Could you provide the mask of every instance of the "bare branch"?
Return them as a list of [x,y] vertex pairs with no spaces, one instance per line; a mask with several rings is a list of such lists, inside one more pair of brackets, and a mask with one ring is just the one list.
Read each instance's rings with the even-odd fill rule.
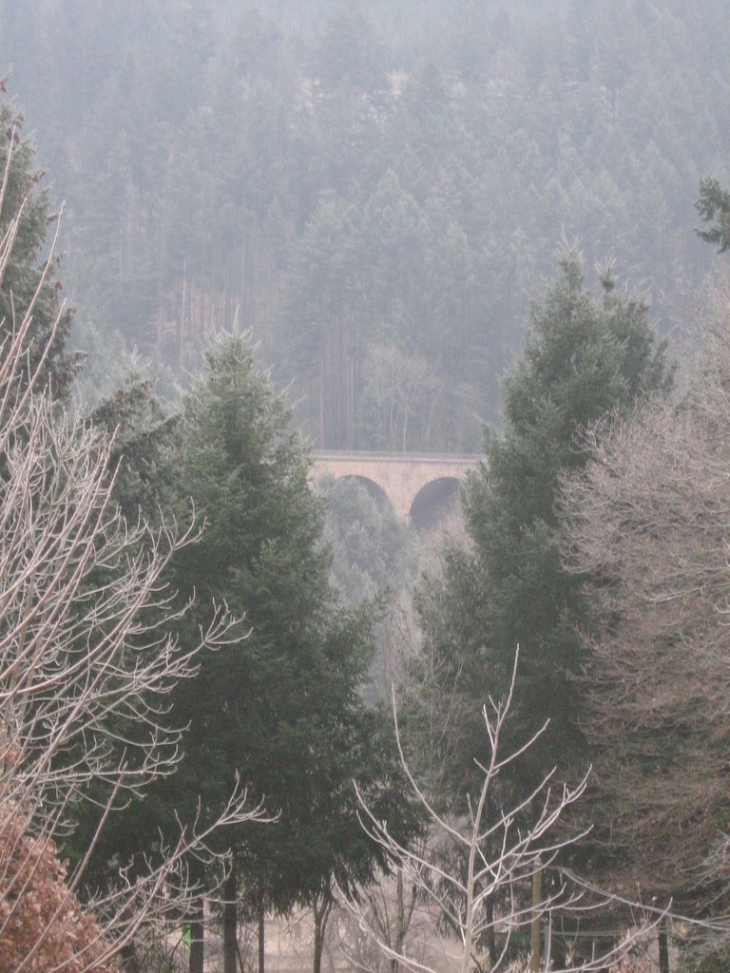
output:
[[[77,417],[61,415],[41,382],[43,366],[65,313],[60,309],[41,354],[31,363],[28,349],[34,310],[46,285],[58,234],[57,226],[50,257],[39,275],[36,291],[20,319],[14,321],[0,351],[0,955],[14,970],[101,971],[146,922],[180,908],[189,892],[182,863],[191,854],[212,856],[208,840],[214,828],[247,821],[265,821],[262,808],[247,808],[245,793],[235,792],[217,820],[202,830],[181,827],[175,845],[158,849],[160,862],[134,881],[121,869],[117,887],[83,911],[74,895],[105,820],[123,794],[140,793],[153,779],[173,772],[179,760],[182,731],[167,720],[170,693],[179,681],[196,675],[199,653],[227,644],[239,622],[221,607],[195,647],[182,649],[169,632],[182,612],[172,609],[173,594],[164,583],[164,570],[174,553],[194,539],[196,528],[151,530],[143,523],[127,524],[114,503],[109,444]],[[69,832],[71,811],[93,782],[107,786],[96,835],[74,875],[68,876],[56,853],[56,842]],[[23,208],[19,208],[0,241],[0,284],[13,251]],[[10,175],[11,141],[0,196],[4,197]]]
[[596,790],[597,838],[610,843],[614,862],[613,879],[627,896],[639,884],[666,903],[671,898],[682,907],[727,903],[727,866],[712,850],[727,845],[727,754],[730,743],[730,629],[727,618],[730,607],[730,475],[730,328],[722,318],[708,337],[704,353],[694,365],[690,386],[680,404],[656,402],[624,423],[595,431],[587,440],[593,458],[584,475],[565,481],[563,497],[567,539],[564,554],[567,567],[583,576],[593,614],[590,665],[586,673],[588,735],[598,744],[593,786]]
[[[400,967],[413,973],[432,973],[445,967],[463,973],[476,969],[496,971],[504,961],[513,935],[523,927],[539,921],[549,925],[551,916],[558,911],[563,915],[596,909],[596,900],[589,902],[581,889],[556,872],[557,882],[536,902],[529,896],[533,875],[546,873],[560,852],[585,835],[551,837],[562,814],[584,794],[587,777],[574,786],[550,790],[550,773],[528,799],[511,808],[500,808],[491,791],[498,776],[525,748],[503,757],[499,750],[501,732],[510,710],[519,657],[517,652],[510,691],[504,701],[483,708],[483,719],[490,746],[490,758],[481,768],[484,777],[476,801],[469,801],[469,813],[459,818],[438,812],[415,779],[404,756],[396,717],[396,732],[403,769],[429,824],[427,841],[408,848],[390,834],[387,822],[376,820],[359,792],[363,826],[371,839],[381,845],[399,875],[401,910],[404,904],[402,887],[413,888],[410,908],[416,931],[412,936],[392,936],[385,897],[375,906],[371,895],[345,896],[340,889],[339,899],[381,954],[389,959],[394,970]],[[601,957],[576,961],[569,969],[597,970],[625,953],[633,944],[638,931],[617,946],[608,948]],[[483,955],[486,934],[501,942],[495,964]],[[452,935],[443,934],[444,920]]]

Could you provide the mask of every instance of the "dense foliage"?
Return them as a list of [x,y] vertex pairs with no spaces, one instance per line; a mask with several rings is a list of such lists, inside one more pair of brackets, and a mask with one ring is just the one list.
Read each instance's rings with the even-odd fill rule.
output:
[[581,238],[588,266],[614,253],[624,275],[651,288],[653,311],[665,329],[682,324],[684,295],[705,269],[708,257],[687,229],[699,178],[709,172],[724,180],[728,148],[726,0],[659,3],[648,0],[483,2],[309,3],[263,0],[253,12],[230,0],[121,3],[4,0],[0,7],[0,59],[14,67],[13,86],[38,125],[43,155],[53,168],[57,196],[66,198],[69,272],[89,335],[116,328],[132,343],[177,369],[199,368],[202,333],[234,319],[252,329],[262,363],[273,366],[276,383],[293,380],[297,417],[320,446],[469,451],[479,447],[481,420],[499,417],[498,377],[520,341],[529,298],[538,298],[561,232]]
[[[561,274],[542,305],[533,307],[532,326],[524,356],[504,379],[505,434],[486,437],[484,464],[468,481],[463,505],[469,547],[453,545],[446,549],[443,576],[434,577],[420,592],[420,609],[426,637],[442,664],[441,674],[446,700],[453,689],[473,702],[469,709],[478,715],[480,701],[488,697],[501,698],[509,684],[515,646],[521,646],[521,662],[512,727],[516,741],[525,744],[549,719],[549,725],[534,748],[513,766],[528,792],[555,765],[564,776],[582,769],[586,758],[579,722],[579,692],[573,678],[581,669],[583,654],[578,625],[586,613],[579,582],[564,569],[561,558],[558,498],[561,475],[583,466],[587,458],[580,441],[581,431],[602,417],[631,407],[639,399],[666,390],[672,382],[665,363],[666,346],[655,347],[645,304],[637,297],[617,294],[612,278],[604,277],[602,300],[596,301],[586,289],[579,261],[570,253],[561,262]],[[474,772],[474,730],[464,724],[457,730],[462,742],[454,768],[456,786],[467,786]]]
[[[723,432],[726,408],[723,373],[677,410],[661,404],[613,433],[609,422],[671,386],[663,345],[655,346],[644,298],[617,291],[611,273],[598,271],[599,300],[573,254],[561,259],[561,277],[541,299],[556,240],[581,236],[587,266],[614,255],[625,276],[644,281],[662,328],[685,324],[682,302],[710,259],[687,228],[700,175],[700,238],[728,250],[727,0],[498,2],[300,3],[270,0],[249,11],[232,0],[0,0],[0,58],[14,67],[13,87],[28,106],[67,209],[65,237],[74,296],[82,306],[80,338],[100,348],[86,384],[98,393],[118,374],[120,347],[136,345],[189,390],[180,417],[167,417],[145,379],[132,378],[99,405],[86,424],[56,426],[79,363],[66,349],[71,317],[60,303],[56,256],[46,252],[50,202],[16,108],[1,107],[0,308],[5,350],[19,321],[26,321],[11,374],[17,390],[36,382],[40,405],[3,453],[3,596],[25,594],[0,616],[7,645],[26,651],[31,606],[54,563],[21,518],[45,516],[55,544],[88,510],[75,500],[60,508],[54,490],[89,485],[89,523],[99,526],[79,557],[90,568],[56,610],[71,633],[83,618],[117,655],[101,668],[131,687],[112,723],[83,666],[69,684],[65,664],[87,637],[34,636],[41,659],[26,675],[50,673],[31,707],[30,750],[59,725],[54,707],[87,693],[86,720],[28,798],[30,756],[15,774],[8,708],[2,710],[0,820],[0,906],[8,947],[45,958],[32,922],[38,916],[49,947],[75,928],[81,941],[98,933],[70,894],[50,836],[66,822],[66,801],[78,826],[71,861],[83,860],[99,813],[84,817],[80,800],[112,784],[119,744],[138,743],[138,716],[155,712],[174,749],[173,722],[190,727],[178,773],[154,789],[135,788],[130,814],[96,843],[95,876],[117,875],[120,859],[152,850],[175,816],[203,827],[225,811],[238,777],[277,820],[252,828],[239,816],[208,842],[233,865],[222,893],[227,970],[234,969],[238,905],[249,919],[304,903],[314,910],[316,971],[335,886],[358,888],[389,862],[358,826],[352,777],[370,810],[406,839],[419,825],[404,802],[384,718],[362,698],[378,611],[366,599],[408,560],[401,530],[352,483],[331,491],[331,520],[308,485],[309,458],[260,363],[292,387],[296,420],[320,447],[461,451],[477,449],[483,421],[499,418],[498,377],[520,343],[529,300],[537,296],[524,355],[504,380],[504,432],[486,438],[486,462],[464,493],[468,547],[448,546],[443,576],[424,584],[419,599],[426,646],[406,667],[423,681],[404,688],[406,747],[422,759],[444,807],[473,786],[479,705],[507,690],[515,644],[523,646],[510,743],[519,748],[549,718],[548,729],[511,770],[519,801],[554,764],[565,778],[582,768],[591,747],[612,743],[598,768],[596,791],[615,855],[612,877],[637,877],[709,914],[726,896],[724,627],[726,558]],[[151,617],[160,618],[158,536],[133,523],[188,523],[194,507],[201,537],[171,558],[165,591],[193,610],[168,624],[191,651],[224,604],[243,619],[201,663],[194,683],[174,691],[172,718],[157,703],[193,665],[162,672],[163,688],[133,683],[169,657],[134,653]],[[590,584],[565,569],[564,517],[576,525],[576,502],[591,514],[579,568]],[[118,627],[112,601],[137,570],[147,585]],[[559,499],[561,482],[591,460],[580,499]],[[80,769],[49,818],[47,794],[63,784],[62,763]],[[133,771],[159,778],[157,737]],[[204,887],[217,869],[188,854],[191,871]],[[22,503],[11,502],[18,469],[33,478]],[[342,609],[331,584],[333,570],[356,611]],[[10,842],[26,886],[21,896],[6,852]],[[23,536],[32,572],[16,576]],[[5,695],[14,700],[16,662],[10,657]],[[236,335],[208,345],[207,336],[231,324]],[[506,772],[500,779],[490,814],[507,794]],[[599,527],[611,535],[591,562]],[[105,449],[97,428],[115,437]]]
[[[366,603],[356,613],[342,610],[329,583],[330,555],[322,541],[324,507],[309,487],[309,456],[290,424],[290,415],[264,375],[255,370],[251,349],[240,335],[219,339],[207,352],[205,373],[186,398],[175,447],[174,508],[183,519],[192,508],[204,528],[202,536],[173,562],[171,581],[183,602],[195,596],[184,641],[209,627],[217,605],[225,604],[243,620],[228,645],[203,660],[193,689],[184,686],[174,699],[173,717],[188,727],[185,757],[167,799],[179,814],[201,797],[207,814],[224,805],[238,777],[254,802],[264,802],[272,824],[223,833],[216,841],[232,852],[233,872],[225,894],[232,902],[239,898],[252,919],[272,910],[285,913],[298,903],[330,911],[335,880],[342,887],[367,879],[382,856],[360,827],[352,782],[356,777],[381,812],[407,833],[417,822],[400,799],[387,720],[378,710],[366,708],[359,691],[373,653],[374,610]],[[229,917],[235,926],[236,906]]]
[[[182,417],[166,418],[147,381],[134,376],[86,420],[62,409],[75,364],[63,351],[70,318],[56,300],[55,257],[36,267],[47,221],[48,197],[36,191],[33,147],[10,128],[4,146],[5,243],[0,250],[0,291],[6,331],[0,357],[0,520],[0,629],[0,959],[15,969],[106,970],[151,915],[191,909],[184,894],[185,876],[175,871],[184,858],[194,878],[201,880],[200,863],[219,879],[217,852],[232,852],[224,918],[239,911],[235,879],[246,878],[242,897],[251,912],[308,904],[315,907],[321,939],[333,898],[333,883],[365,882],[384,856],[359,826],[353,777],[406,836],[418,825],[401,800],[386,721],[358,693],[372,650],[372,613],[341,611],[329,583],[330,557],[322,542],[323,504],[310,490],[308,455],[242,337],[229,337],[210,348],[207,373],[188,396]],[[270,823],[248,832],[252,816],[236,795],[246,786],[250,802],[266,800]],[[104,921],[78,903],[89,887],[106,890]],[[61,842],[72,864],[62,865],[55,848]],[[194,511],[199,527],[188,530]]]
[[588,466],[565,482],[563,498],[566,565],[585,582],[591,637],[583,686],[588,697],[583,725],[593,745],[595,768],[592,785],[598,799],[593,806],[594,836],[612,865],[613,880],[629,890],[639,884],[660,898],[696,915],[726,908],[728,890],[725,866],[727,814],[727,628],[724,621],[728,595],[727,536],[728,363],[730,347],[726,320],[704,350],[681,402],[652,402],[602,436],[591,435]]
[[[7,344],[11,334],[18,329],[25,315],[32,315],[32,325],[28,330],[26,345],[28,360],[20,378],[26,383],[40,369],[37,376],[59,400],[67,398],[79,364],[77,356],[68,353],[66,347],[72,314],[59,300],[60,285],[57,278],[58,254],[44,255],[48,227],[53,221],[48,190],[38,187],[44,173],[38,168],[32,141],[22,137],[23,116],[8,102],[3,102],[0,108],[0,171],[3,175],[0,199],[0,234],[3,244],[2,274],[0,290],[0,339]],[[5,92],[5,82],[0,80],[0,91]]]
[[[38,267],[47,200],[37,193],[32,147],[11,129],[6,135],[0,197],[8,206],[0,257],[0,302],[6,311],[0,348],[0,895],[0,967],[10,970],[113,970],[115,957],[131,944],[140,926],[185,901],[178,882],[182,856],[195,850],[206,835],[178,829],[169,847],[156,842],[156,864],[146,861],[132,882],[118,860],[92,906],[80,903],[85,867],[100,835],[94,827],[69,866],[60,849],[89,805],[99,826],[116,807],[176,768],[181,731],[166,720],[168,696],[178,681],[195,675],[194,657],[204,645],[212,649],[228,630],[228,620],[220,612],[203,637],[181,648],[171,634],[170,599],[162,595],[162,575],[171,556],[186,541],[172,529],[156,533],[138,518],[128,522],[114,502],[111,450],[101,432],[62,408],[74,365],[63,351],[69,317],[55,301],[54,252]],[[250,818],[239,795],[232,793],[221,816],[210,820],[213,827]],[[35,213],[35,237],[26,220]]]

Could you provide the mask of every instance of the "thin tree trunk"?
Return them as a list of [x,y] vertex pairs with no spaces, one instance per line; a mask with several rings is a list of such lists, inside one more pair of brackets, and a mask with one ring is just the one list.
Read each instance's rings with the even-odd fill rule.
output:
[[670,973],[669,962],[668,935],[668,927],[666,918],[663,918],[660,923],[658,931],[658,941],[659,967],[660,973]]
[[[398,953],[402,952],[406,931],[406,916],[404,896],[403,873],[402,868],[398,868],[396,874],[396,915],[395,936],[393,944],[394,950]],[[390,967],[391,973],[399,973],[400,965],[397,959],[393,957],[390,960]]]
[[191,902],[191,906],[186,918],[190,928],[189,973],[203,973],[204,969],[205,934],[204,923],[204,902],[202,892],[202,888],[204,877],[204,865],[197,859],[191,857],[188,870],[190,885],[201,887],[201,893],[195,895]]
[[[396,904],[397,910],[395,946],[395,950],[399,953],[402,951],[405,934],[405,908],[404,897],[403,874],[403,869],[398,867],[396,875]],[[398,962],[395,958],[391,958],[391,969],[392,973],[398,973],[400,967]]]
[[531,921],[531,950],[530,969],[531,973],[537,973],[540,967],[541,957],[541,921],[542,915],[540,907],[542,900],[542,869],[536,864],[536,870],[533,876],[532,889],[532,899],[533,917]]
[[185,322],[187,311],[186,303],[187,293],[187,261],[185,258],[183,266],[183,283],[181,307],[180,327],[178,338],[178,368],[179,374],[182,374],[184,363],[184,336]]
[[258,910],[258,973],[265,973],[265,912],[263,895],[259,897]]
[[326,928],[327,923],[331,910],[333,901],[328,891],[322,894],[321,905],[319,905],[316,899],[313,907],[314,921],[314,942],[313,973],[321,973],[321,968]]
[[223,888],[223,966],[224,973],[237,973],[237,889],[235,869],[232,864],[230,875],[226,878]]
[[494,922],[494,901],[492,896],[489,896],[486,901],[486,909],[487,923],[486,936],[487,948],[490,962],[490,966],[493,970],[497,965],[498,959]]
[[319,401],[319,449],[326,449],[325,434],[325,369],[324,352],[320,365]]
[[204,921],[203,898],[202,895],[195,897],[191,905],[189,920],[190,934],[189,973],[204,973],[205,944],[204,937]]
[[205,944],[204,937],[204,922],[203,899],[202,895],[196,897],[192,903],[190,913],[190,942],[189,965],[189,973],[204,973]]
[[318,927],[317,922],[317,914],[315,910],[314,950],[313,959],[313,973],[320,973],[323,950],[323,937],[321,928]]

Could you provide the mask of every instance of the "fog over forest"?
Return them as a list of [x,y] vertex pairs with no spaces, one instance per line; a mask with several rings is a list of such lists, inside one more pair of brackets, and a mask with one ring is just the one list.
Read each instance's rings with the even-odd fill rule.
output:
[[726,973],[730,966],[730,255],[730,0],[0,0],[0,973],[654,973]]
[[85,385],[88,396],[114,384],[121,348],[151,358],[171,388],[199,369],[203,335],[237,322],[252,333],[259,359],[296,404],[297,421],[318,447],[459,452],[479,451],[482,422],[500,422],[499,376],[521,346],[530,300],[539,300],[555,274],[555,249],[578,240],[591,281],[595,265],[612,261],[619,282],[646,292],[659,332],[683,336],[697,288],[710,267],[711,255],[692,235],[699,178],[727,175],[730,125],[726,98],[730,47],[726,3],[697,0],[678,2],[556,0],[503,4],[489,0],[336,3],[125,0],[4,0],[0,9],[0,61],[12,69],[10,93],[25,110],[55,202],[66,201],[62,242],[66,294],[77,307],[76,342],[90,353]]

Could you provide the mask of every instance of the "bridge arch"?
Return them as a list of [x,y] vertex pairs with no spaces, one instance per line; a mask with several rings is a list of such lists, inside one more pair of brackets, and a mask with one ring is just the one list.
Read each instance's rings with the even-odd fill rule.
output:
[[368,494],[378,505],[381,509],[392,508],[392,503],[383,487],[373,479],[368,476],[350,473],[339,477],[335,477],[336,480],[352,480],[358,483],[366,490]]
[[410,522],[416,530],[425,530],[438,526],[451,517],[455,515],[458,509],[458,505],[461,480],[455,476],[437,477],[429,481],[419,490],[412,502],[409,517]]

